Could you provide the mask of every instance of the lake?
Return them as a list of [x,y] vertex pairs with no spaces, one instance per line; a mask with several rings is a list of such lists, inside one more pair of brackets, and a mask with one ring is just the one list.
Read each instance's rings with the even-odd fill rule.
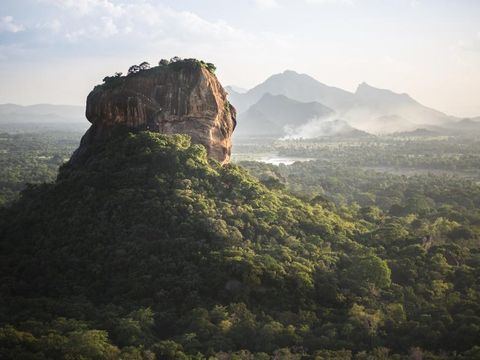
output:
[[290,165],[298,161],[301,162],[316,160],[313,158],[295,157],[281,156],[270,156],[266,157],[263,157],[255,160],[257,161],[275,165],[279,165],[282,164],[286,165]]

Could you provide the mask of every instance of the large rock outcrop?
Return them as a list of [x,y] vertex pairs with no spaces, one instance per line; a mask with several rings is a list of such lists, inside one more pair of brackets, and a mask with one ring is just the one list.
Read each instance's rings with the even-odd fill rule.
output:
[[92,125],[82,139],[79,149],[72,155],[72,162],[80,161],[84,156],[89,145],[107,139],[120,129],[126,129],[135,131],[148,130],[168,134],[189,134],[193,143],[204,145],[210,157],[222,163],[229,162],[231,154],[231,137],[236,124],[236,111],[227,100],[227,94],[213,73],[203,62],[188,59],[123,76],[106,78],[104,84],[95,87],[87,97],[86,116]]

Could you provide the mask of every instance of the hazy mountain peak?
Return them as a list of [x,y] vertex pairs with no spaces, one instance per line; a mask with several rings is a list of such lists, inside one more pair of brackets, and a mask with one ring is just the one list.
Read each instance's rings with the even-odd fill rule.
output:
[[268,92],[264,94],[263,95],[260,99],[259,102],[266,101],[279,100],[283,100],[287,102],[289,102],[296,103],[297,101],[291,99],[281,94],[278,94],[274,95]]
[[293,100],[301,102],[318,102],[325,105],[330,108],[339,108],[352,101],[353,94],[347,91],[337,88],[328,86],[320,82],[307,74],[302,74],[288,69],[283,72],[272,75],[263,82],[250,90],[246,94],[231,93],[230,98],[235,107],[241,112],[245,111],[251,106],[261,99],[264,94],[269,93],[273,95],[283,95]]
[[288,132],[287,128],[291,129],[307,123],[313,119],[317,119],[326,118],[334,114],[333,110],[318,102],[302,102],[294,100],[282,94],[272,94],[268,92],[263,94],[259,100],[246,111],[240,114],[238,118],[236,132],[241,135],[249,134],[250,135],[263,135],[268,134],[278,136],[283,136]]
[[[292,123],[291,118],[304,119],[300,114],[294,115],[293,109],[304,110],[306,106],[298,106],[287,100],[293,100],[304,104],[313,102],[327,107],[336,113],[338,117],[346,121],[355,128],[374,133],[384,133],[400,131],[410,131],[420,127],[437,126],[455,119],[440,112],[422,105],[405,93],[398,93],[388,89],[378,88],[366,82],[360,83],[354,93],[323,84],[307,74],[302,74],[290,69],[288,69],[280,73],[272,75],[263,82],[244,94],[230,93],[230,100],[237,108],[240,114],[249,112],[247,118],[252,119],[251,124],[258,124],[260,120],[265,123],[265,114],[273,114],[275,109],[275,116],[285,117],[280,108],[289,104],[288,124]],[[265,111],[265,107],[268,102],[270,110]],[[273,97],[281,94],[285,99]],[[266,117],[274,123],[275,119]],[[296,125],[303,121],[295,121]],[[262,106],[255,106],[258,102]]]
[[281,94],[274,95],[268,92],[264,94],[260,100],[261,101],[262,99],[275,98],[279,98],[283,97],[287,98],[283,95]]
[[357,88],[356,93],[367,90],[372,89],[374,89],[374,87],[369,85],[367,82],[363,82],[359,84]]
[[323,114],[331,114],[335,111],[320,103],[315,101],[303,102],[292,99],[282,94],[277,94],[265,93],[256,104],[252,105],[250,109],[257,108],[262,105],[275,106],[277,111],[281,112],[285,110],[285,107],[290,106],[294,106],[298,109],[304,109],[306,108],[311,109],[315,109]]
[[225,90],[229,93],[237,93],[242,94],[248,91],[247,89],[234,85],[229,85],[225,87]]
[[387,89],[378,88],[368,84],[369,83],[363,82],[359,84],[355,93],[357,95],[372,93],[376,93],[379,94],[381,93],[386,95],[387,94],[393,96],[402,97],[411,99],[411,98],[408,94],[404,93],[397,93],[391,90]]
[[287,69],[283,71],[283,73],[277,75],[294,76],[310,77],[309,75],[297,72],[297,71],[289,69]]
[[392,107],[402,106],[409,105],[420,105],[412,98],[408,94],[404,93],[397,93],[391,90],[379,88],[372,86],[365,82],[362,82],[356,89],[355,95],[357,102],[363,103],[368,102],[370,105],[375,104],[382,104],[383,106]]
[[273,81],[279,80],[284,81],[306,81],[316,83],[318,83],[325,86],[325,85],[321,83],[312,77],[306,74],[300,73],[293,70],[287,69],[280,73],[274,74],[272,75],[263,82],[263,84]]

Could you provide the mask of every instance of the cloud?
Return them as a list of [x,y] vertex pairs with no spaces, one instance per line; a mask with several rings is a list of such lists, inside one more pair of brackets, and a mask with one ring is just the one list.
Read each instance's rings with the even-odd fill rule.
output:
[[453,44],[450,48],[450,50],[457,51],[475,52],[479,52],[480,50],[480,32],[478,32],[478,33],[472,36],[468,39],[462,39],[457,41],[457,43]]
[[49,30],[55,33],[59,32],[62,27],[62,25],[61,21],[57,19],[53,19],[53,20],[46,21],[38,23],[36,26],[37,29],[44,30]]
[[5,32],[15,33],[20,32],[25,30],[24,26],[15,22],[12,16],[6,16],[0,18],[0,33]]
[[[350,5],[354,5],[357,0],[302,0],[308,4],[337,4]],[[255,5],[259,8],[264,9],[269,9],[273,8],[280,7],[280,0],[254,0]],[[294,3],[294,2],[290,0],[291,3]],[[297,2],[299,0],[296,0],[295,3]],[[417,0],[411,0],[414,1],[419,1]]]
[[[245,30],[231,25],[225,21],[206,19],[190,11],[181,11],[152,0],[131,1],[97,0],[33,0],[42,10],[35,22],[31,24],[22,39],[12,39],[18,48],[22,48],[37,59],[54,57],[58,59],[87,53],[94,57],[127,57],[134,53],[141,53],[148,56],[157,52],[169,56],[177,55],[186,56],[210,56],[221,57],[236,51],[240,48],[244,49],[245,54],[269,54],[281,48],[283,52],[287,44],[291,42],[290,35]],[[0,61],[20,61],[19,52],[4,47]],[[10,17],[7,21],[14,22]],[[93,47],[95,52],[90,52]]]
[[289,134],[283,138],[284,140],[295,139],[308,139],[327,136],[348,135],[355,131],[347,122],[337,119],[335,115],[324,117],[311,119],[306,123],[295,128],[290,128],[286,127],[284,130]]
[[[65,39],[78,41],[82,38],[94,39],[99,37],[104,38],[125,34],[134,34],[143,38],[154,38],[158,36],[177,36],[186,33],[190,34],[200,32],[209,34],[216,33],[224,35],[232,34],[232,29],[222,22],[209,22],[192,13],[177,11],[157,3],[145,1],[136,3],[114,3],[108,0],[38,0],[39,2],[59,8],[63,10],[61,14],[65,30]],[[56,22],[48,21],[39,28],[53,30],[60,25]],[[179,34],[174,30],[180,30]]]
[[69,41],[73,42],[77,42],[81,38],[85,37],[90,38],[99,38],[104,39],[109,38],[119,33],[118,29],[112,18],[106,17],[102,17],[98,24],[94,24],[87,29],[83,28],[66,33],[65,36]]
[[[135,42],[134,46],[139,46],[143,42],[151,46],[158,42],[172,41],[197,45],[201,43],[235,43],[239,45],[244,45],[263,35],[253,34],[231,26],[224,21],[209,21],[189,11],[178,11],[157,2],[150,1],[117,3],[106,0],[38,0],[62,9],[62,18],[61,22],[63,36],[66,41],[78,43],[83,39],[93,41],[116,37],[127,42]],[[41,28],[45,30],[53,30],[61,24],[50,21],[45,23]]]
[[108,0],[39,0],[39,2],[53,5],[63,9],[68,9],[73,10],[77,15],[82,16],[92,13],[99,10],[107,12],[110,16],[120,16],[123,12],[122,6],[116,5],[112,2]]
[[410,2],[410,6],[413,8],[417,8],[418,7],[422,4],[420,0],[411,0]]
[[338,4],[349,5],[353,5],[355,4],[357,0],[304,0],[308,3],[315,4]]
[[279,5],[276,0],[255,0],[255,3],[257,7],[264,9],[274,8],[279,6]]

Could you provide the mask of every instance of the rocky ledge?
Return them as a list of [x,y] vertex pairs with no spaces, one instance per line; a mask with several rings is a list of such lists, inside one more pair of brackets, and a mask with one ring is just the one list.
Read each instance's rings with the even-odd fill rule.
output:
[[162,60],[159,66],[150,69],[147,63],[130,68],[128,76],[123,76],[118,73],[114,76],[104,78],[104,84],[96,86],[87,97],[86,116],[92,125],[83,137],[79,148],[72,157],[72,163],[83,158],[89,145],[106,140],[120,129],[126,129],[132,131],[141,131],[148,130],[168,134],[185,134],[190,135],[193,143],[204,145],[210,157],[224,164],[229,162],[231,154],[231,137],[236,124],[236,110],[227,100],[227,94],[214,74],[214,66],[194,59],[176,60],[170,62]]

